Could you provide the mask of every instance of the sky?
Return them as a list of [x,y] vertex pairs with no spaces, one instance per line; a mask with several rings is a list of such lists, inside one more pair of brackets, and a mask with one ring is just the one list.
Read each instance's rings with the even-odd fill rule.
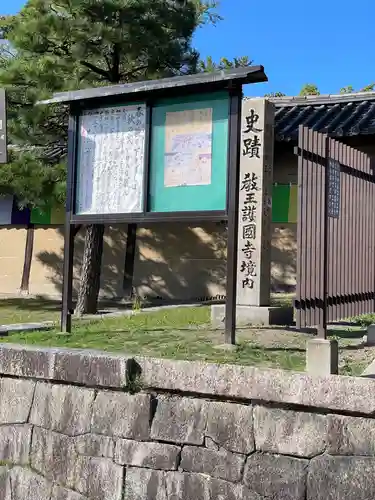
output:
[[[281,2],[277,0],[221,0],[219,12],[223,19],[216,27],[204,26],[197,31],[194,41],[194,45],[204,58],[210,55],[217,61],[223,56],[229,58],[246,55],[257,65],[263,65],[268,78],[268,83],[247,86],[245,91],[247,95],[261,95],[272,92],[282,92],[288,95],[297,95],[304,84],[315,83],[322,94],[338,93],[343,86],[351,85],[356,89],[375,82],[375,49],[374,34],[375,4],[374,0],[362,0],[354,4],[348,0],[316,0],[312,3],[293,0],[285,0]],[[0,0],[0,15],[16,13],[25,4],[24,0]]]

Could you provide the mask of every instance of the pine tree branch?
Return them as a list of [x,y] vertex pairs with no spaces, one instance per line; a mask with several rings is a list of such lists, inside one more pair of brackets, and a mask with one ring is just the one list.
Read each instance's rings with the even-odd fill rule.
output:
[[119,78],[119,80],[126,79],[124,80],[129,81],[130,78],[140,71],[142,71],[146,69],[148,69],[148,64],[144,65],[143,65],[136,68],[131,71],[124,73],[120,73]]
[[86,61],[82,60],[80,60],[80,64],[96,73],[102,76],[108,80],[111,81],[109,72],[107,72],[96,66]]

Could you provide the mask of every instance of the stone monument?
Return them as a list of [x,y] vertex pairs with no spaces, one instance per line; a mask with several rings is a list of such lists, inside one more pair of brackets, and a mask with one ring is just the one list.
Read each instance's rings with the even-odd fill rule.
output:
[[[271,307],[270,302],[271,268],[271,242],[273,163],[274,149],[274,105],[264,98],[245,99],[242,104],[240,173],[238,216],[237,294],[236,305],[237,325],[254,324],[270,325],[275,324],[290,324],[293,319],[293,308]],[[224,325],[225,305],[214,305],[212,309],[212,323],[216,326]]]

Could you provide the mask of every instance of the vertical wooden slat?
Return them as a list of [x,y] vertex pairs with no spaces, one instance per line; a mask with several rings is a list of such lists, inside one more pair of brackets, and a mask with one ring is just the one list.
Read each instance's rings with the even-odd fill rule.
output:
[[[301,166],[299,174],[300,178],[299,180],[300,190],[299,218],[300,222],[299,235],[299,242],[300,256],[299,263],[300,265],[299,282],[301,301],[300,319],[301,327],[307,326],[306,307],[306,259],[307,237],[306,217],[307,207],[307,202],[306,198],[307,194],[307,190],[306,185],[308,176],[307,159],[306,160],[303,155],[300,158],[300,164]],[[307,149],[307,130],[305,127],[301,127],[300,132],[300,147],[304,153]],[[303,308],[302,301],[304,301],[305,305]]]
[[369,219],[370,209],[368,191],[368,187],[369,183],[367,177],[368,174],[367,155],[364,155],[364,171],[366,175],[366,179],[363,181],[364,185],[364,190],[363,205],[365,213],[364,223],[364,227],[363,227],[365,243],[364,249],[365,283],[364,297],[365,305],[365,313],[369,312],[369,281],[371,272],[370,265],[369,255],[370,251],[370,247],[369,240],[370,242]]
[[[362,236],[362,221],[363,217],[362,210],[362,184],[359,177],[361,170],[361,152],[357,151],[356,155],[357,159],[355,167],[356,167],[357,191],[357,201],[356,205],[357,219],[358,228],[357,226],[358,241],[357,243],[358,247],[357,262],[362,260],[362,249],[363,241],[361,240]],[[358,276],[357,299],[357,315],[362,313],[361,295],[362,287],[362,272],[364,265],[363,261],[357,264],[358,268]]]
[[[311,273],[312,269],[311,254],[311,250],[314,243],[312,236],[311,215],[311,203],[313,186],[312,179],[312,171],[315,166],[313,161],[308,161],[307,166],[307,177],[306,181],[307,185],[306,202],[306,226],[307,230],[306,247],[306,291],[309,302],[308,303],[308,307],[306,313],[306,320],[309,325],[313,324],[313,319],[311,313]],[[307,151],[314,153],[314,132],[307,128]]]
[[[350,240],[348,240],[348,244],[350,256],[349,259],[349,269],[348,267],[349,275],[349,315],[351,318],[354,314],[354,303],[352,294],[354,282],[354,264],[355,248],[353,240],[353,228],[354,224],[353,215],[353,209],[354,187],[354,179],[352,175],[348,175],[349,183],[349,206],[348,204],[349,211],[348,215],[349,225],[349,230]],[[353,165],[353,150],[350,148],[348,152],[348,165]]]
[[297,278],[296,287],[296,302],[298,303],[298,307],[296,310],[296,325],[298,329],[302,327],[301,323],[302,307],[301,303],[302,299],[302,267],[301,262],[303,250],[302,247],[302,231],[303,209],[303,152],[303,127],[299,126],[298,143],[298,165],[297,180],[298,194],[297,217],[297,251],[296,274]]
[[[343,238],[345,226],[344,223],[344,219],[342,211],[343,208],[342,203],[342,181],[343,173],[341,168],[340,175],[340,216],[338,222],[338,240],[337,244],[339,249],[340,257],[340,265],[338,269],[339,279],[338,301],[337,312],[337,317],[342,318],[344,307],[342,297],[343,297],[344,281],[344,276],[343,274],[345,258],[343,246]],[[340,144],[338,148],[338,155],[337,160],[342,164],[343,151],[344,147]]]
[[[310,177],[311,181],[309,185],[310,191],[309,197],[310,199],[309,221],[311,229],[310,234],[310,260],[309,264],[310,288],[310,324],[316,325],[318,322],[318,317],[316,303],[317,294],[316,283],[316,274],[314,271],[314,264],[316,261],[316,253],[318,242],[316,237],[317,231],[317,164],[315,161],[311,166]],[[318,135],[313,131],[310,136],[311,138],[311,150],[315,155],[319,154],[319,148]]]
[[[365,183],[363,179],[359,177],[359,231],[360,257],[361,261],[360,268],[360,279],[359,296],[360,312],[362,315],[365,311],[365,303],[363,297],[365,290],[365,270],[366,256],[364,251],[365,245],[364,223],[366,214],[364,208],[365,208],[364,203]],[[359,157],[359,166],[361,174],[364,172],[364,153],[360,152]]]
[[[323,259],[324,237],[324,181],[325,169],[321,162],[316,163],[317,175],[317,181],[316,185],[317,197],[317,208],[316,206],[317,217],[316,240],[317,240],[316,263],[316,270],[315,274],[317,297],[319,306],[317,309],[317,323],[318,325],[322,324],[323,318],[323,310],[321,304],[324,292],[323,280],[324,276],[323,271]],[[325,138],[322,134],[318,134],[319,156],[322,158],[325,154]]]
[[[343,251],[344,253],[344,267],[343,271],[344,277],[344,312],[343,317],[347,319],[350,315],[348,297],[350,288],[349,265],[350,255],[349,248],[350,250],[349,239],[350,232],[349,227],[349,206],[351,201],[349,196],[350,180],[348,175],[344,172],[342,175],[343,184],[341,193],[343,197],[342,204],[342,216],[344,219]],[[343,165],[347,165],[349,160],[349,148],[344,146],[343,150],[342,161]]]
[[[373,222],[375,221],[373,209],[373,203],[372,190],[373,184],[369,179],[368,184],[368,199],[369,215],[368,219],[369,237],[369,272],[370,270],[368,289],[369,296],[368,303],[368,311],[372,313],[372,292],[374,292],[373,286],[375,282],[374,271],[374,246],[373,248],[374,240],[374,235],[375,231]],[[369,176],[371,176],[371,162],[369,157],[367,157]]]
[[[365,275],[365,291],[364,289],[365,297],[365,312],[368,313],[370,304],[369,303],[369,282],[371,274],[370,263],[369,256],[370,258],[370,233],[369,229],[370,225],[369,222],[370,208],[368,192],[369,183],[367,179],[364,182],[364,200],[363,205],[365,213],[364,228],[365,247],[364,248]],[[364,155],[364,171],[367,176],[368,174],[368,170],[367,155]]]
[[[335,252],[337,260],[336,271],[336,297],[335,316],[335,320],[340,319],[341,317],[341,302],[340,300],[341,296],[342,266],[342,259],[343,257],[341,249],[342,224],[341,209],[341,170],[340,168],[339,177],[339,189],[340,205],[339,210],[340,210],[338,219],[335,219],[336,230],[335,235]],[[340,161],[339,160],[343,145],[336,140],[336,160]]]
[[[374,224],[375,220],[374,207],[374,184],[370,181],[368,181],[368,200],[369,214],[368,223],[370,236],[369,239],[369,287],[368,291],[369,295],[368,312],[373,312],[374,309],[373,306],[372,294],[375,292],[374,288],[375,282],[375,261],[374,263],[375,256],[374,249],[375,243],[374,239],[375,235],[375,231]],[[369,157],[367,158],[369,175],[372,177],[371,165],[371,161]]]
[[[339,293],[340,277],[341,257],[341,253],[339,247],[339,240],[340,236],[339,233],[340,217],[340,213],[338,218],[332,218],[333,232],[333,240],[334,238],[333,247],[334,251],[332,264],[333,268],[333,291],[332,295],[333,299],[332,316],[332,321],[338,320],[339,316],[339,308],[338,301]],[[340,145],[338,141],[334,141],[334,159],[337,160],[339,155],[339,151]]]
[[[360,285],[360,251],[361,249],[359,239],[359,216],[359,193],[358,178],[356,174],[354,177],[354,185],[353,208],[355,252],[355,258],[354,262],[355,266],[354,292],[355,300],[354,315],[357,316],[360,312],[359,304],[358,299],[358,293]],[[353,150],[354,161],[351,165],[358,171],[359,157],[359,153],[357,150]]]
[[[334,242],[334,219],[326,216],[326,222],[328,226],[327,236],[328,240],[327,245],[327,294],[328,298],[327,313],[327,320],[328,322],[332,320],[333,308],[330,304],[331,304],[331,298],[333,297],[334,289]],[[334,153],[334,142],[332,139],[328,139],[328,156],[327,160],[333,157]],[[328,197],[328,185],[325,192]]]
[[[356,186],[355,177],[351,175],[350,177],[351,181],[351,198],[350,205],[351,211],[350,215],[351,233],[351,244],[352,248],[351,263],[350,265],[351,269],[351,290],[350,288],[351,296],[351,316],[354,316],[356,314],[356,310],[355,297],[354,292],[356,288],[356,260],[355,256],[357,251],[356,245],[355,222],[355,217],[356,211],[354,210],[354,206],[356,199]],[[349,165],[353,165],[355,162],[355,157],[353,149],[350,149],[350,160]]]

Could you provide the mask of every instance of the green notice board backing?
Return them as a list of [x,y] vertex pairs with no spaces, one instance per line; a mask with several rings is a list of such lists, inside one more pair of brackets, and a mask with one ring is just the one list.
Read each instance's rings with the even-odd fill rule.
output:
[[[225,91],[216,93],[159,101],[152,110],[152,121],[150,157],[149,193],[148,204],[149,212],[207,211],[226,210],[227,174],[228,130],[229,102],[229,95]],[[212,115],[211,172],[209,183],[198,185],[183,185],[171,186],[165,181],[166,151],[167,114],[196,110],[209,110]]]

